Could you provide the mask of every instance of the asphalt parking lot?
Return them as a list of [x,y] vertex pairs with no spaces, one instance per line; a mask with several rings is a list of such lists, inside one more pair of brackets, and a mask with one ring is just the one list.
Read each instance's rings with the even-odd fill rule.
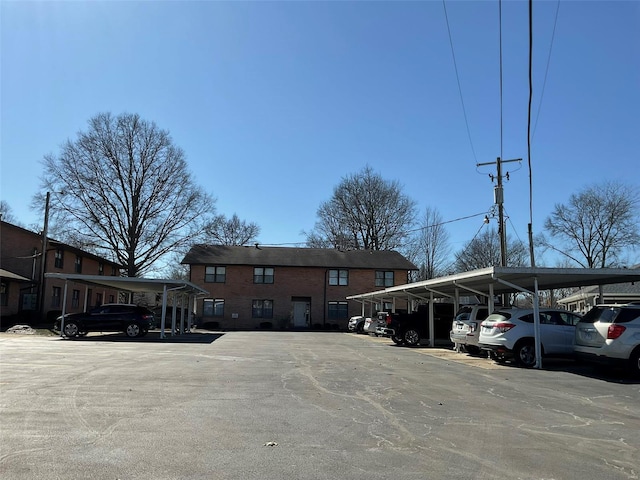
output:
[[567,361],[545,362],[543,370],[526,370],[442,349],[397,347],[387,339],[338,332],[201,332],[160,341],[154,333],[137,341],[117,335],[94,335],[72,341],[51,337],[0,335],[0,477],[4,479],[490,479],[640,479],[640,383],[619,372],[612,373]]

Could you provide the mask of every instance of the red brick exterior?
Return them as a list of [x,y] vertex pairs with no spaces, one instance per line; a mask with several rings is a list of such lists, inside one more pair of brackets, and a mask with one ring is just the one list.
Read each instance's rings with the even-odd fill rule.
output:
[[[309,317],[306,327],[317,328],[345,328],[349,317],[362,314],[362,304],[355,301],[346,301],[348,296],[385,288],[375,285],[375,271],[384,269],[348,269],[348,285],[344,286],[329,285],[329,269],[317,267],[294,267],[288,266],[274,267],[274,284],[255,284],[253,276],[255,266],[242,266],[232,265],[226,266],[226,283],[205,282],[205,265],[191,265],[190,281],[209,292],[209,299],[224,299],[224,313],[222,317],[203,315],[204,298],[198,299],[197,313],[204,323],[216,322],[221,329],[258,329],[263,322],[269,322],[274,329],[293,327],[293,301],[309,301]],[[252,304],[253,300],[273,300],[273,318],[252,318]],[[348,302],[348,313],[346,318],[342,319],[329,318],[328,306],[330,302]],[[408,272],[404,270],[394,270],[394,285],[408,283]],[[396,309],[406,308],[406,303],[397,302]],[[371,307],[365,306],[365,315],[371,315]]]
[[[45,279],[43,310],[42,314],[37,310],[31,310],[23,305],[23,300],[33,295],[38,299],[41,276],[41,264],[42,236],[29,230],[1,221],[0,230],[0,268],[25,278],[29,281],[17,281],[9,277],[2,277],[2,283],[6,293],[6,305],[0,306],[3,326],[9,319],[12,323],[25,322],[34,324],[52,322],[52,317],[56,316],[62,309],[64,289],[64,281],[55,279]],[[100,275],[99,267],[102,263],[104,275],[119,275],[119,270],[115,263],[56,241],[48,240],[45,273],[80,273],[90,275]],[[87,308],[103,303],[118,301],[118,290],[101,287],[93,287],[69,281],[67,286],[66,311],[71,313],[83,311],[86,303]],[[63,253],[63,268],[55,267],[55,253],[59,248]],[[53,302],[54,287],[58,287],[61,294],[58,307]],[[75,262],[78,255],[81,259],[81,272],[75,272]],[[77,305],[74,305],[74,290],[77,290]]]

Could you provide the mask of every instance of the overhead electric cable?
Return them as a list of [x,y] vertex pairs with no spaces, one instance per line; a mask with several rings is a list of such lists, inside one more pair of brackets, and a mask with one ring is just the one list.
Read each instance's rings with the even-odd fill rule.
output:
[[502,47],[502,0],[499,0],[499,63],[499,67],[500,103],[500,159],[504,158],[503,153],[503,70]]
[[552,49],[554,41],[557,23],[560,3],[560,0],[558,0],[556,10],[554,23],[549,50],[545,72],[544,80],[541,91],[540,99],[538,105],[537,112],[532,135],[532,140],[535,135],[536,130],[540,113],[546,85],[551,57]]
[[531,107],[533,94],[532,81],[532,63],[533,41],[533,0],[529,0],[529,93],[528,112],[527,135],[527,152],[529,176],[529,220],[528,231],[531,263],[531,267],[535,267],[535,262],[533,244],[533,229],[532,231],[533,216],[532,176],[531,153]]
[[457,65],[453,44],[452,39],[451,30],[449,24],[445,1],[443,0],[443,6],[444,12],[448,33],[456,77],[460,99],[461,101],[466,128],[470,145],[474,159],[474,163],[478,164],[477,163],[477,159],[471,136],[470,131],[468,119],[463,98],[459,75]]

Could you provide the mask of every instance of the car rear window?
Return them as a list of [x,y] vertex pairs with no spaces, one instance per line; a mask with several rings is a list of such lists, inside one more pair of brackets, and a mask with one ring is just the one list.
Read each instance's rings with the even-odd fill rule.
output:
[[495,312],[497,313],[493,313],[487,317],[486,317],[485,321],[502,321],[510,319],[512,315],[511,314],[510,312]]
[[597,322],[606,323],[627,323],[640,317],[640,309],[635,308],[613,307],[594,307],[582,318],[582,322],[587,323],[593,323]]

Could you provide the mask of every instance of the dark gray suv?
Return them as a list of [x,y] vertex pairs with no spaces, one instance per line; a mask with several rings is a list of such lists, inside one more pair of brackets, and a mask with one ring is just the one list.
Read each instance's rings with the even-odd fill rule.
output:
[[61,326],[63,335],[68,338],[74,338],[84,336],[91,331],[106,332],[123,332],[129,337],[140,337],[146,335],[149,329],[154,328],[155,324],[153,312],[145,307],[129,304],[104,304],[88,312],[68,314],[64,315],[64,322],[62,322],[63,317],[59,315],[54,325],[54,330],[60,332]]

